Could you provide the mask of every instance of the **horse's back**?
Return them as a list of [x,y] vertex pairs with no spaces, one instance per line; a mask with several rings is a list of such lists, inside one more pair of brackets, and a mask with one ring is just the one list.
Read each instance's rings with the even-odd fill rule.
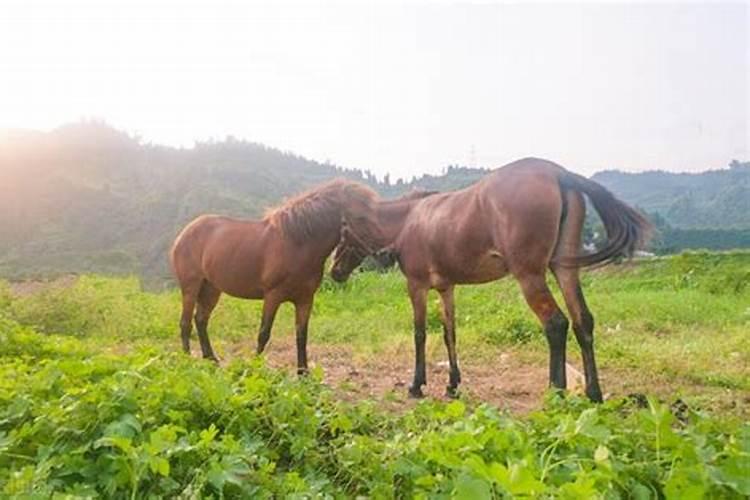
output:
[[240,240],[242,228],[247,222],[221,215],[205,214],[198,217],[186,225],[184,229],[177,236],[170,252],[170,258],[174,273],[181,282],[192,276],[205,274],[204,264],[206,252],[221,252],[221,248],[233,245]]
[[202,247],[208,239],[218,227],[226,223],[230,218],[218,215],[209,214],[205,214],[197,217],[187,224],[176,237],[171,249],[170,255],[173,265],[178,259],[187,257],[195,247]]
[[537,175],[542,174],[551,174],[556,175],[567,170],[564,167],[552,161],[541,158],[531,157],[526,157],[509,163],[493,170],[487,177],[491,177],[494,175],[517,175],[521,174],[532,173]]
[[[410,215],[397,246],[405,266],[425,276],[436,273],[450,276],[458,282],[468,283],[489,281],[504,276],[519,258],[525,260],[524,253],[546,255],[551,252],[557,237],[562,205],[558,178],[565,170],[555,163],[535,158],[525,158],[496,169],[478,182],[462,190],[435,195],[420,202]],[[547,235],[544,245],[538,242],[541,235]]]

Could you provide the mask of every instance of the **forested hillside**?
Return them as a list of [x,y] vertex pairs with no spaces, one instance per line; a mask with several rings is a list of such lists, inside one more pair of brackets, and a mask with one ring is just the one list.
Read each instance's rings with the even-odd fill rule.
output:
[[[64,126],[48,133],[29,131],[0,132],[0,277],[15,278],[76,272],[100,272],[135,273],[157,282],[168,275],[166,252],[177,231],[196,215],[207,212],[259,217],[265,208],[275,205],[285,197],[338,175],[368,183],[385,196],[395,196],[415,187],[445,191],[465,187],[485,175],[488,170],[449,166],[441,176],[426,175],[406,181],[378,180],[369,172],[323,164],[262,145],[230,138],[198,143],[192,148],[175,148],[149,144],[99,122],[86,122]],[[725,246],[750,246],[750,164],[733,163],[730,169],[696,174],[672,174],[660,171],[636,174],[608,171],[593,176],[625,200],[661,216],[659,220],[663,238],[658,241],[661,249],[691,248],[691,241],[701,241],[701,247],[723,238],[704,233],[707,227],[729,237]],[[682,232],[684,227],[698,232],[698,237]],[[681,241],[676,247],[669,242]]]
[[634,174],[610,170],[594,174],[593,179],[603,184],[624,199],[650,212],[659,213],[670,225],[680,228],[727,228],[750,229],[750,162],[741,163],[733,160],[728,169],[716,170],[695,174],[653,171]]
[[88,123],[66,126],[49,133],[19,132],[4,135],[0,141],[0,274],[13,277],[33,271],[41,274],[89,271],[119,271],[161,276],[167,273],[166,250],[180,228],[195,216],[208,212],[256,217],[286,196],[333,177],[342,175],[362,180],[362,174],[315,162],[257,144],[227,139],[220,142],[199,143],[187,150],[147,144],[105,125]]

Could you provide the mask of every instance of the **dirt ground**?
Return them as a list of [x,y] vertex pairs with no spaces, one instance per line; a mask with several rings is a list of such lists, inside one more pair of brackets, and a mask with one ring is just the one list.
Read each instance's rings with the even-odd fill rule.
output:
[[[372,400],[378,403],[380,407],[397,412],[411,408],[417,402],[406,393],[413,377],[414,357],[412,348],[397,348],[387,352],[368,355],[346,346],[309,343],[308,348],[309,368],[320,367],[324,370],[324,382],[331,387],[339,398],[346,401]],[[486,403],[515,414],[525,414],[541,407],[548,384],[548,363],[546,351],[504,350],[498,348],[479,357],[459,353],[459,363],[462,375],[460,399],[474,403]],[[671,379],[667,376],[605,364],[600,365],[599,375],[605,400],[618,397],[630,397],[645,403],[644,393],[652,394],[667,404],[684,404],[681,398],[688,397],[698,406],[692,408],[746,415],[750,409],[750,393]],[[428,398],[448,400],[445,390],[448,379],[448,364],[441,348],[432,349],[427,348],[427,385],[422,389]],[[293,337],[278,335],[271,340],[264,354],[269,365],[293,375],[296,370],[296,345]],[[580,370],[580,357],[569,347],[567,369],[569,393],[583,394],[584,378]],[[236,357],[250,358],[254,355],[251,341],[223,346],[221,365]],[[195,345],[193,355],[198,356],[198,349]]]
[[[391,410],[408,409],[417,401],[408,396],[407,391],[413,375],[413,355],[412,351],[384,353],[368,356],[355,352],[347,346],[312,344],[307,348],[311,368],[317,366],[324,370],[324,382],[332,388],[340,398],[347,401],[372,400]],[[548,369],[546,364],[529,363],[513,352],[501,352],[492,366],[474,363],[470,360],[460,364],[462,379],[460,398],[472,401],[485,402],[514,413],[526,413],[541,406],[544,391],[548,383]],[[278,336],[268,345],[265,355],[269,366],[292,373],[296,371],[296,346],[293,338]],[[449,370],[447,361],[431,360],[428,352],[427,372],[428,384],[423,389],[427,398],[447,400],[446,392]],[[223,364],[235,357],[246,357],[255,356],[248,342],[224,347]],[[578,370],[568,365],[569,388],[580,390],[582,376]]]

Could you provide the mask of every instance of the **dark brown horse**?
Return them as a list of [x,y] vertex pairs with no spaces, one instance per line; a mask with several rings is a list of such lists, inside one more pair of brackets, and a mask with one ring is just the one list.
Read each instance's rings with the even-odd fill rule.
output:
[[357,238],[364,244],[379,244],[382,238],[375,223],[376,194],[367,187],[351,181],[335,180],[289,200],[277,209],[271,211],[261,220],[241,220],[215,215],[200,216],[185,227],[176,239],[170,253],[170,260],[182,292],[181,338],[183,350],[189,354],[193,312],[203,357],[216,360],[207,332],[208,322],[222,292],[245,299],[263,299],[263,310],[257,348],[258,354],[263,351],[269,339],[276,311],[282,302],[292,302],[295,306],[298,373],[307,371],[306,347],[308,322],[313,302],[313,297],[321,282],[325,261],[339,241],[344,221],[349,221],[347,227],[357,227]]
[[[426,383],[425,362],[425,331],[426,299],[429,289],[436,289],[441,297],[444,334],[450,365],[448,394],[455,394],[461,378],[457,362],[453,289],[455,285],[490,282],[511,273],[518,281],[527,302],[542,324],[550,347],[550,386],[561,389],[566,388],[565,353],[569,322],[558,306],[546,283],[546,270],[551,270],[562,292],[582,352],[587,396],[594,401],[602,401],[593,348],[593,318],[586,304],[579,282],[579,267],[606,263],[622,255],[631,255],[647,238],[652,226],[642,215],[617,199],[602,186],[546,160],[527,158],[502,167],[466,189],[398,203],[380,202],[377,208],[379,224],[406,277],[414,315],[416,362],[414,381],[409,391],[412,396],[422,397],[421,387]],[[601,216],[609,241],[601,250],[589,255],[579,255],[585,211],[584,193]],[[366,250],[345,226],[330,275],[341,282],[359,265]]]

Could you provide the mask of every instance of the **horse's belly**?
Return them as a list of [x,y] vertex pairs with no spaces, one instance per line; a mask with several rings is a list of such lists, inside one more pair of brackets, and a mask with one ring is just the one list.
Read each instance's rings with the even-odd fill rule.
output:
[[508,269],[504,259],[500,253],[496,251],[491,251],[479,258],[475,266],[466,276],[464,282],[467,283],[483,283],[493,281],[501,278],[508,273]]
[[209,282],[224,293],[234,297],[246,299],[260,299],[264,298],[264,290],[256,283],[252,283],[258,279],[254,277],[244,279],[237,276],[221,276],[215,275],[207,277]]
[[262,289],[258,288],[252,288],[242,287],[242,288],[222,290],[227,294],[234,297],[245,299],[264,299],[264,293]]

